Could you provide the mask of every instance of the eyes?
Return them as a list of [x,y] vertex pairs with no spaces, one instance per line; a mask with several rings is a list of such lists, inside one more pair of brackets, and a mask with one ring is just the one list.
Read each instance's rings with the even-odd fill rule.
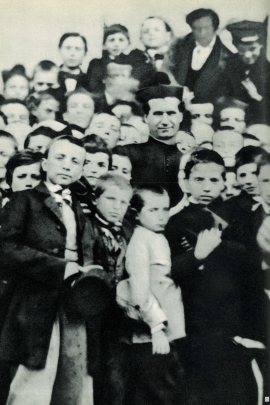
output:
[[[195,181],[200,183],[201,182],[205,181],[205,179],[201,177],[195,177],[194,179]],[[220,179],[216,178],[210,178],[209,180],[213,183],[219,183],[220,181]]]
[[75,51],[79,52],[83,51],[83,47],[77,47],[67,46],[63,46],[62,49],[64,49],[68,51],[73,50],[77,50]]
[[[31,179],[36,180],[37,180],[37,181],[41,179],[41,176],[40,175],[32,174],[30,175]],[[22,174],[17,176],[16,177],[16,178],[21,179],[25,179],[27,178],[27,174],[25,173]]]
[[[130,174],[130,171],[128,169],[124,168],[121,169],[121,170],[123,174]],[[112,169],[110,170],[114,171],[119,169],[119,167],[117,166],[112,166]]]
[[[66,157],[65,155],[56,155],[55,158],[56,160],[61,161],[67,158]],[[76,165],[80,163],[79,162],[76,158],[72,158],[71,160],[73,164],[74,162]]]
[[227,117],[229,118],[221,118],[221,122],[227,122],[231,120],[233,120],[237,122],[244,122],[244,119],[235,118],[231,118]]
[[169,207],[165,207],[161,209],[157,207],[153,207],[155,208],[151,208],[150,207],[149,212],[157,212],[161,210],[162,211],[167,212],[169,211]]
[[157,111],[153,112],[153,115],[156,116],[163,116],[163,114],[167,114],[168,116],[172,116],[176,114],[176,111],[166,111],[168,112],[160,111]]

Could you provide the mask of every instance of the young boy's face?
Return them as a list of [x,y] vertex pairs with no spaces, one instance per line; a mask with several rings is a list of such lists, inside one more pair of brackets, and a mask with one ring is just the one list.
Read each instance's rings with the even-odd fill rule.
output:
[[67,101],[67,112],[63,115],[69,124],[74,124],[79,126],[82,128],[87,128],[94,113],[94,103],[91,97],[86,94],[77,93],[70,96]]
[[91,134],[95,134],[99,136],[104,139],[107,144],[108,148],[111,149],[116,146],[117,142],[120,137],[120,129],[121,125],[120,120],[116,117],[106,113],[102,113],[94,116],[90,124],[88,132]]
[[239,59],[240,58],[244,64],[248,65],[252,65],[256,62],[260,55],[262,46],[259,42],[255,42],[251,44],[239,44],[237,47]]
[[115,154],[113,154],[112,159],[112,167],[111,171],[115,174],[119,175],[125,178],[125,179],[129,181],[131,180],[131,176],[132,166],[129,158],[128,157]]
[[8,104],[1,107],[1,110],[7,118],[8,124],[17,123],[19,122],[22,123],[29,125],[29,112],[27,108],[23,105],[21,104],[12,103]]
[[53,184],[58,184],[64,188],[67,187],[76,181],[81,177],[84,163],[86,155],[85,149],[68,141],[69,140],[60,140],[54,142],[51,146],[48,155],[48,159],[43,159],[42,164],[43,169],[46,173],[46,181]]
[[220,196],[221,192],[224,188],[224,181],[222,175],[224,171],[224,167],[215,163],[198,163],[192,168],[189,179],[185,179],[187,189],[198,203],[206,205],[210,204],[215,199]]
[[176,135],[176,145],[179,150],[183,153],[185,153],[187,152],[196,146],[195,138],[183,131],[178,131]]
[[107,173],[109,168],[109,155],[103,152],[91,153],[86,152],[86,158],[83,170],[83,175],[89,184],[94,188],[95,188],[97,180],[99,179],[99,177]]
[[150,18],[152,19],[147,19],[143,24],[141,30],[141,40],[145,47],[149,49],[157,49],[169,44],[170,36],[171,36],[170,32],[167,32],[166,29],[165,25],[163,21],[157,18]]
[[238,151],[243,147],[243,138],[241,134],[228,130],[219,131],[214,134],[213,139],[213,150],[217,152],[224,159],[226,167],[234,166],[235,162],[235,156]]
[[213,115],[214,107],[212,103],[205,103],[201,104],[190,104],[188,107],[189,112],[190,110],[191,116],[191,121],[192,123],[197,122],[201,122],[210,125],[212,125],[213,121]]
[[29,149],[33,150],[35,152],[39,152],[44,154],[51,140],[51,138],[47,136],[43,135],[37,135],[30,137],[28,148]]
[[210,125],[200,122],[196,122],[191,125],[191,132],[193,133],[197,145],[201,145],[203,142],[207,142],[212,143],[212,142],[214,131]]
[[137,215],[137,219],[141,226],[154,232],[163,232],[167,223],[169,219],[169,206],[170,202],[167,193],[163,195],[156,194],[147,190],[142,193],[142,197],[144,201],[144,205],[141,210]]
[[59,71],[60,70],[56,67],[48,71],[42,70],[37,70],[35,74],[34,75],[32,84],[35,91],[35,92],[39,93],[43,91],[47,90],[50,88],[58,88],[59,86],[58,77]]
[[259,194],[258,186],[257,169],[257,164],[255,163],[250,163],[240,166],[237,170],[237,180],[240,185],[241,189],[247,192],[250,196],[255,196]]
[[113,224],[123,220],[127,210],[132,194],[133,193],[129,190],[120,189],[117,185],[109,185],[96,201],[96,206],[97,210],[106,221]]
[[71,37],[66,38],[62,45],[60,49],[60,54],[62,58],[63,62],[64,65],[69,68],[73,69],[80,66],[84,58],[85,54],[85,45],[81,37],[75,37],[69,36]]
[[6,165],[9,159],[15,152],[15,146],[13,140],[5,137],[0,137],[0,180],[4,180],[6,173]]
[[222,199],[225,201],[231,198],[232,197],[237,196],[241,193],[241,189],[239,184],[236,179],[236,174],[233,172],[228,172],[227,174],[226,172],[225,190],[221,192]]
[[41,122],[47,120],[55,120],[55,115],[58,110],[59,112],[59,102],[53,98],[49,98],[51,99],[46,99],[41,101],[41,102],[32,112],[33,115],[36,116],[38,122]]
[[239,108],[224,108],[220,113],[220,121],[221,121],[220,125],[223,126],[231,126],[237,132],[242,133],[244,132],[246,127],[245,118],[245,111]]
[[270,164],[264,166],[262,166],[260,170],[260,172],[258,176],[259,191],[262,198],[266,204],[270,206]]
[[122,126],[121,127],[121,137],[117,143],[117,145],[137,144],[141,143],[141,139],[139,131],[134,127]]
[[21,100],[25,100],[29,92],[29,84],[28,80],[24,77],[20,75],[17,75],[13,76],[5,83],[4,92],[5,99],[9,99],[16,98]]
[[20,191],[36,187],[40,182],[41,178],[40,167],[41,169],[41,164],[38,162],[30,165],[25,165],[17,167],[15,169],[12,176],[12,182],[11,187],[13,192]]
[[110,55],[115,57],[119,55],[125,51],[129,45],[129,42],[126,36],[122,33],[114,33],[116,34],[109,35],[106,40],[103,46],[105,50],[107,50]]

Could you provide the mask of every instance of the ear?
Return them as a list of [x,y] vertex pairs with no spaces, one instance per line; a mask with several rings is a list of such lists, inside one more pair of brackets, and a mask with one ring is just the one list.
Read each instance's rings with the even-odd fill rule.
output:
[[148,117],[145,113],[144,118],[145,123],[149,124],[148,123],[148,118],[146,117]]
[[184,181],[185,186],[188,191],[190,192],[189,182],[188,179],[183,179]]
[[47,159],[46,158],[42,158],[41,163],[42,170],[45,172],[47,172]]

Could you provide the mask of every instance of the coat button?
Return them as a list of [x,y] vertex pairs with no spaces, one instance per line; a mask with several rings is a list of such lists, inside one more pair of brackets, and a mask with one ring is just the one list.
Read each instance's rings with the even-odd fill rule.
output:
[[60,230],[61,228],[61,226],[59,225],[57,225],[57,229]]
[[59,252],[59,249],[57,248],[55,248],[51,251],[56,254]]

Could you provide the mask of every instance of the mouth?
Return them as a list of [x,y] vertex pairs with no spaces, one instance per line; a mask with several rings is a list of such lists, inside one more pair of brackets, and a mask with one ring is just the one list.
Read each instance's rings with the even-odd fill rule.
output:
[[65,179],[69,179],[72,177],[70,175],[64,174],[59,174],[57,175]]
[[200,196],[200,200],[205,201],[210,201],[214,198],[211,196]]

